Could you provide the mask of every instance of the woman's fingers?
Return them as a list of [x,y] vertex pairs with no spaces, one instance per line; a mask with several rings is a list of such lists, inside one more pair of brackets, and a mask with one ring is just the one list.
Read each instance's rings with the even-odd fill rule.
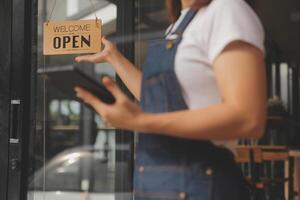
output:
[[89,55],[85,55],[76,57],[75,60],[77,62],[81,62],[86,61],[84,62],[98,63],[105,62],[107,58],[113,51],[114,48],[115,50],[115,46],[108,40],[104,37],[102,37],[102,42],[104,46],[104,49],[102,51],[95,54]]
[[87,62],[96,63],[97,61],[102,59],[102,57],[101,53],[95,53],[97,54],[89,55],[79,56],[75,58],[75,61],[78,62]]
[[102,44],[103,42],[104,46],[107,46],[111,44],[112,43],[108,40],[107,40],[105,36],[102,37]]
[[85,55],[83,56],[79,56],[75,58],[75,61],[78,62],[84,62],[82,61],[88,62],[92,62],[92,60],[91,55]]
[[109,77],[106,76],[102,78],[102,82],[104,85],[112,94],[117,100],[120,99],[124,98],[125,96],[124,94],[113,80]]

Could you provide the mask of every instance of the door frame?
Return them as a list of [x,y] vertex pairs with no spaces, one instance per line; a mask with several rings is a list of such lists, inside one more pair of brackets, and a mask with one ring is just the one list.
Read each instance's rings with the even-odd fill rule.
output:
[[2,0],[0,3],[0,27],[7,27],[6,31],[0,31],[0,75],[1,73],[0,80],[0,178],[1,176],[0,183],[0,199],[7,199],[7,185],[8,163],[8,156],[9,146],[8,142],[9,134],[9,119],[10,113],[9,115],[10,99],[10,80],[11,54],[11,18],[12,14],[11,10],[12,6],[12,2],[9,0]]
[[36,36],[35,30],[36,0],[0,0],[0,23],[1,27],[7,27],[6,31],[1,31],[0,44],[0,69],[1,73],[0,80],[0,155],[0,199],[7,200],[25,200],[27,197],[27,184],[29,133],[35,130],[33,109],[34,101],[34,84],[32,84],[35,80],[34,74],[36,67],[36,54],[34,48],[33,42]]
[[[117,193],[124,193],[133,191],[133,182],[134,160],[134,131],[116,130],[116,146],[121,146],[127,148],[120,150],[116,149],[116,162],[125,162],[128,166],[128,171],[117,167],[116,172],[115,185],[115,189]],[[117,45],[120,52],[129,60],[134,64],[135,54],[134,40],[127,41],[126,40],[126,37],[134,35],[135,27],[135,22],[134,24],[135,16],[135,3],[137,0],[119,0],[114,2],[117,4],[117,33],[118,37],[123,38],[119,41],[125,41]],[[118,76],[116,76],[117,83],[125,94],[131,99],[134,100],[133,96]],[[116,199],[124,199],[124,197],[116,195]]]

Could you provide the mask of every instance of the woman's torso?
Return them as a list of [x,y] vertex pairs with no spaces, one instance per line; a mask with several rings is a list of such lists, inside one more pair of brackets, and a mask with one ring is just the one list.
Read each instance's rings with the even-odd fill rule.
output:
[[[259,48],[264,52],[264,34],[262,26],[258,18],[252,9],[242,0],[214,0],[210,5],[200,10],[184,32],[182,40],[178,48],[175,60],[175,71],[179,82],[182,88],[182,94],[189,109],[198,109],[203,108],[217,104],[222,103],[222,97],[218,88],[216,78],[214,73],[213,64],[214,59],[218,56],[226,45],[235,40],[243,40]],[[237,141],[213,141],[215,144],[224,146],[232,150]],[[184,9],[180,17],[171,29],[175,30],[182,20],[189,9]],[[167,38],[173,37],[169,34]]]
[[[234,9],[246,9],[248,14],[241,10],[243,18],[255,17],[252,11],[240,0],[215,0],[209,6],[200,10],[184,32],[182,40],[176,40],[172,45],[168,45],[168,41],[163,41],[157,45],[152,45],[148,51],[148,55],[143,70],[144,70],[141,97],[141,106],[145,112],[171,112],[179,110],[202,108],[223,102],[218,89],[212,65],[213,60],[227,43],[239,39],[244,40],[263,49],[260,39],[264,37],[259,34],[258,38],[253,40],[252,33],[242,34],[240,24],[232,18],[223,20],[216,18],[216,13],[224,15],[221,11],[225,10],[225,15],[230,17],[232,11],[225,2],[231,2]],[[232,200],[249,199],[249,193],[243,177],[234,160],[232,153],[225,148],[218,147],[207,141],[190,140],[165,136],[158,134],[140,133],[137,141],[134,177],[135,198],[139,200],[161,199],[220,200]],[[214,34],[221,30],[215,30],[214,24],[220,29],[229,27],[232,32],[231,34],[223,30],[224,34],[215,36]],[[250,20],[242,24],[253,25],[251,29],[256,29],[255,24],[260,25],[258,20]],[[221,21],[230,23],[222,26]],[[189,21],[188,17],[183,17],[185,22]],[[187,16],[194,13],[190,11]],[[231,26],[236,23],[238,27]],[[207,46],[208,41],[213,42]],[[179,21],[181,28],[183,23]],[[214,40],[222,38],[220,41]],[[234,35],[237,33],[242,35]]]

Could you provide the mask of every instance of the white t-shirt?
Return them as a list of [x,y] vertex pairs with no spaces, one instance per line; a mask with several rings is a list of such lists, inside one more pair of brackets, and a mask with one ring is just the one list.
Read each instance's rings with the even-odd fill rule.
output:
[[[189,109],[195,109],[204,108],[214,104],[218,104],[222,102],[222,98],[218,89],[212,63],[228,44],[234,41],[244,41],[251,44],[260,49],[264,52],[264,31],[261,22],[257,16],[247,3],[243,0],[213,0],[211,4],[205,7],[200,9],[183,34],[183,39],[178,48],[175,60],[175,71],[182,88],[183,95]],[[224,146],[232,149],[233,145],[238,141],[214,141],[215,144]],[[180,17],[174,25],[172,30],[176,29],[188,11],[188,9],[183,9]],[[173,34],[169,34],[166,38],[171,38]]]

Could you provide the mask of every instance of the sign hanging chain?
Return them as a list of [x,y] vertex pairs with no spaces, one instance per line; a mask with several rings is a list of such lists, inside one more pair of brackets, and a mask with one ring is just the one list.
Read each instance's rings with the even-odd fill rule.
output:
[[96,12],[96,8],[94,3],[93,0],[90,0],[90,3],[94,13],[96,20],[97,22],[98,20],[97,13]]
[[[48,25],[48,24],[51,20],[54,10],[56,6],[57,0],[54,0],[54,2],[50,12],[50,14],[47,20],[46,24]],[[96,22],[98,21],[97,13],[96,12],[96,8],[94,2],[92,0],[88,0],[90,1],[91,8],[95,16]]]
[[50,20],[51,20],[54,9],[55,9],[57,0],[54,0],[54,2],[49,16],[47,22],[47,26]]

